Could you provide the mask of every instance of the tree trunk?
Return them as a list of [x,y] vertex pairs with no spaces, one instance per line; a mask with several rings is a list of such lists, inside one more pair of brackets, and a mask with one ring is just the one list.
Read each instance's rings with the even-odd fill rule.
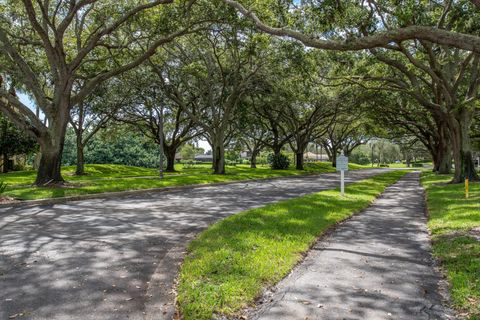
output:
[[[76,151],[77,157],[76,166],[76,170],[75,174],[78,176],[80,176],[85,175],[84,164],[85,164],[84,157],[84,146],[80,140],[79,142],[78,136],[77,139],[77,146]],[[80,139],[81,140],[81,136]]]
[[337,152],[336,148],[333,148],[331,151],[331,155],[332,167],[336,167],[336,164]]
[[62,143],[58,143],[52,144],[52,143],[41,145],[41,157],[37,173],[37,177],[35,183],[38,186],[44,186],[50,184],[58,183],[65,181],[61,175],[61,162],[63,147],[63,140]]
[[282,146],[280,145],[273,145],[272,149],[275,156],[278,156],[281,152]]
[[216,145],[214,150],[213,153],[215,154],[214,159],[214,174],[225,174],[225,159],[223,142],[221,142]]
[[40,150],[41,156],[35,184],[38,186],[44,186],[50,184],[63,183],[64,180],[61,174],[61,162],[65,139],[66,130],[68,122],[68,115],[69,109],[64,106],[64,114],[58,115],[58,118],[51,119],[49,130],[41,136],[37,137],[37,140],[40,146]]
[[438,146],[436,151],[432,155],[434,164],[434,168],[433,171],[439,174],[449,174],[451,171],[451,165],[452,161],[451,152],[451,148],[449,144],[444,141],[440,142]]
[[304,170],[304,153],[302,152],[296,152],[296,170]]
[[450,174],[451,172],[452,162],[452,158],[450,152],[449,152],[442,157],[439,163],[437,173],[442,174]]
[[213,144],[211,145],[212,149],[212,167],[211,165],[212,170],[215,170],[216,157],[216,153],[215,152],[216,146]]
[[257,163],[256,159],[258,155],[258,152],[257,151],[253,151],[250,158],[250,168],[254,169],[257,168],[256,163]]
[[452,149],[449,138],[449,133],[448,128],[444,124],[439,127],[438,135],[436,139],[438,140],[437,144],[430,150],[431,152],[434,165],[433,172],[440,174],[449,174],[451,171],[452,158],[451,155]]
[[225,174],[225,156],[224,141],[224,137],[223,132],[218,133],[217,131],[214,136],[212,134],[210,138],[212,141],[212,152],[213,162],[212,166],[213,168],[214,174]]
[[305,170],[304,164],[305,162],[304,155],[306,148],[307,150],[308,142],[298,142],[297,140],[297,149],[295,152],[295,169],[300,170]]
[[164,146],[165,155],[167,160],[166,172],[175,172],[175,162],[176,148],[172,147],[173,146],[167,147]]
[[455,168],[454,177],[452,181],[454,183],[463,183],[467,177],[471,181],[478,181],[479,177],[475,169],[472,153],[471,143],[469,134],[471,119],[471,112],[464,109],[460,113],[458,118],[450,122],[450,126],[452,146],[454,156]]
[[3,159],[2,171],[3,173],[7,173],[9,171],[8,164],[8,156],[7,154],[3,154],[2,159],[3,157],[2,161]]

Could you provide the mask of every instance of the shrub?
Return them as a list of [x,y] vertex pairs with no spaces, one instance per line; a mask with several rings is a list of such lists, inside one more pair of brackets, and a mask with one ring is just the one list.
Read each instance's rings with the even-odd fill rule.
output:
[[367,155],[363,153],[357,152],[358,153],[354,153],[349,156],[349,161],[352,163],[360,164],[361,165],[365,165],[370,163],[370,159]]
[[193,160],[181,160],[180,163],[183,164],[183,168],[194,168],[196,164],[197,166],[197,161]]
[[226,159],[225,164],[228,166],[236,166],[237,164],[238,163],[234,160],[230,160]]
[[21,164],[17,164],[19,163],[15,164],[14,163],[13,170],[14,171],[24,171],[25,169],[25,165]]
[[7,183],[6,183],[2,181],[0,181],[0,195],[2,195],[5,191],[7,187]]
[[412,163],[412,165],[411,163],[412,167],[418,168],[423,167],[423,164],[421,163]]
[[389,164],[380,164],[380,167],[389,167]]
[[270,165],[272,169],[281,170],[285,170],[289,168],[290,162],[289,158],[288,158],[285,154],[281,153],[277,155],[273,154],[269,154],[267,158],[268,162]]

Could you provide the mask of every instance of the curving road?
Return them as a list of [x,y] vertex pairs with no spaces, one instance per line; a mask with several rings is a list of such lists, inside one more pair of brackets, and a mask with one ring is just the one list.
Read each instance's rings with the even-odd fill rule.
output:
[[[206,186],[106,199],[85,200],[47,206],[35,206],[15,208],[0,208],[0,319],[83,319],[172,319],[174,310],[174,298],[172,287],[187,243],[200,231],[215,221],[240,211],[277,201],[337,187],[338,174],[283,178],[260,181]],[[369,177],[386,170],[372,169],[347,173],[347,182]]]

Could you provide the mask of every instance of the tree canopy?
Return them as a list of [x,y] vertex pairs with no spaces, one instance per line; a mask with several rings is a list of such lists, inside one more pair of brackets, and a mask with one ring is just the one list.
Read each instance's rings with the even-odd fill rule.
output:
[[[0,111],[15,125],[39,144],[41,156],[36,184],[62,183],[61,162],[67,130],[76,134],[77,174],[83,174],[83,151],[97,133],[101,134],[113,124],[132,129],[158,145],[160,155],[166,154],[168,171],[174,170],[175,155],[186,144],[203,138],[211,145],[214,173],[225,174],[226,149],[247,150],[253,168],[261,151],[266,149],[280,159],[281,152],[294,152],[297,169],[303,170],[304,154],[311,144],[321,145],[334,164],[336,156],[342,149],[347,154],[371,138],[396,138],[403,147],[420,143],[431,154],[435,170],[442,173],[449,172],[454,161],[455,182],[478,178],[473,161],[478,114],[480,51],[478,2],[463,0],[432,2],[377,0],[328,1],[306,0],[301,1],[203,0],[177,1],[170,0],[117,2],[89,0],[55,1],[10,0],[0,4]],[[23,103],[18,94],[27,95],[35,107]]]

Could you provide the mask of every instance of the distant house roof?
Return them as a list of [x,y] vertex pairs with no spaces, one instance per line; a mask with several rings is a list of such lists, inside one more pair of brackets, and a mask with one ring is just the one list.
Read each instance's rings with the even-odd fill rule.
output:
[[247,159],[251,156],[251,152],[249,151],[241,151],[240,154],[240,158]]
[[213,156],[211,155],[196,155],[195,158],[195,160],[202,161],[202,160],[204,161],[208,160],[212,161],[213,160]]
[[307,152],[303,154],[305,159],[313,160],[317,160],[324,161],[328,160],[328,156],[325,154],[318,154],[311,152]]

